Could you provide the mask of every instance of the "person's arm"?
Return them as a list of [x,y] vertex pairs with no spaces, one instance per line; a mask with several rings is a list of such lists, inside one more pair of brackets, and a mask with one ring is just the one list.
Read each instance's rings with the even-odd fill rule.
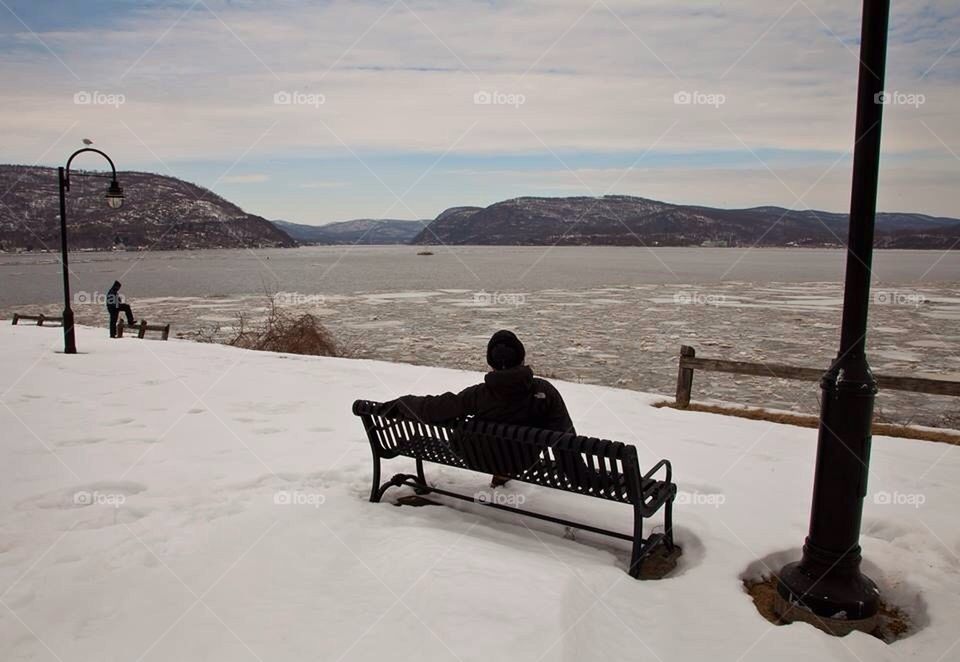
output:
[[554,430],[576,434],[574,425],[570,417],[564,401],[561,395],[553,385],[548,382],[544,382],[548,405],[545,417],[545,423],[544,428]]
[[457,393],[448,392],[440,395],[417,396],[406,395],[384,404],[382,408],[383,415],[397,414],[425,423],[442,423],[458,419],[476,413],[476,391],[478,387],[474,386]]

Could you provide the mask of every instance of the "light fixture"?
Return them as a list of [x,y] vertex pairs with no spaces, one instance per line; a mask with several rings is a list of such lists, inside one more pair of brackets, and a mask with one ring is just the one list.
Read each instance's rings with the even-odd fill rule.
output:
[[123,189],[119,184],[117,180],[114,179],[111,183],[105,197],[110,208],[117,209],[121,207],[123,203],[124,197]]

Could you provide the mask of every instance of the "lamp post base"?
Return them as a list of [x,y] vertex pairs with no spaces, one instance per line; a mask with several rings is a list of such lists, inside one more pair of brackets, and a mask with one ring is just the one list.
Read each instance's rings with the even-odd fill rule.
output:
[[75,337],[74,320],[74,315],[72,309],[65,308],[62,315],[63,320],[64,344],[64,354],[76,354],[77,350]]
[[859,553],[856,557],[856,563],[844,568],[842,563],[833,568],[823,567],[810,559],[805,552],[805,557],[802,561],[785,565],[778,579],[774,607],[775,613],[786,622],[805,622],[834,635],[843,636],[853,631],[871,632],[876,629],[879,621],[879,590],[874,582],[859,571]]

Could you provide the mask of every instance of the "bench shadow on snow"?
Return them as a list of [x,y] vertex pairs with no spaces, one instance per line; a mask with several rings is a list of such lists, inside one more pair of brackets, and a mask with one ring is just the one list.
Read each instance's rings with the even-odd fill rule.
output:
[[[440,508],[418,508],[397,503],[398,498],[413,496],[414,490],[405,487],[388,491],[380,504],[368,503],[371,508],[390,506],[397,511],[397,524],[421,527],[425,525],[460,535],[463,531],[463,514],[468,515],[476,524],[467,536],[500,546],[538,554],[574,569],[609,566],[626,573],[631,556],[630,543],[579,529],[572,531],[567,527],[529,517],[525,517],[435,494],[427,495],[426,499],[440,505]],[[581,496],[518,483],[492,490],[486,482],[490,479],[478,474],[457,475],[452,472],[435,471],[427,476],[428,483],[457,491],[462,494],[495,493],[505,498],[524,498],[524,503],[518,507],[552,515],[572,518],[598,526],[629,534],[632,530],[632,509],[621,504],[607,503],[585,503]],[[700,564],[705,557],[705,548],[700,538],[691,530],[677,525],[675,517],[674,532],[676,543],[683,551],[675,567],[663,580],[679,577]],[[663,531],[662,512],[659,517],[645,520],[644,537]],[[370,486],[359,482],[350,489],[357,497],[367,501]],[[403,515],[420,515],[405,521]]]

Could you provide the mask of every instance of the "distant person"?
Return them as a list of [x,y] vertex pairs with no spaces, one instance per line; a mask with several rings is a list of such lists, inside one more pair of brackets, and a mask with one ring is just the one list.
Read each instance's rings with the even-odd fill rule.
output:
[[[532,369],[524,364],[525,348],[515,334],[505,329],[495,333],[488,343],[486,357],[492,371],[487,373],[483,383],[469,387],[457,393],[448,392],[441,395],[425,396],[406,395],[384,404],[380,414],[387,416],[397,412],[425,423],[444,423],[471,416],[483,421],[526,426],[577,434],[562,397],[553,385],[543,379],[534,376]],[[494,476],[491,485],[495,487],[506,483],[506,478]]]
[[128,326],[134,326],[136,323],[130,305],[122,302],[119,292],[121,285],[120,281],[116,281],[108,291],[106,297],[106,305],[109,316],[109,329],[111,338],[117,337],[117,324],[120,312],[125,314]]

